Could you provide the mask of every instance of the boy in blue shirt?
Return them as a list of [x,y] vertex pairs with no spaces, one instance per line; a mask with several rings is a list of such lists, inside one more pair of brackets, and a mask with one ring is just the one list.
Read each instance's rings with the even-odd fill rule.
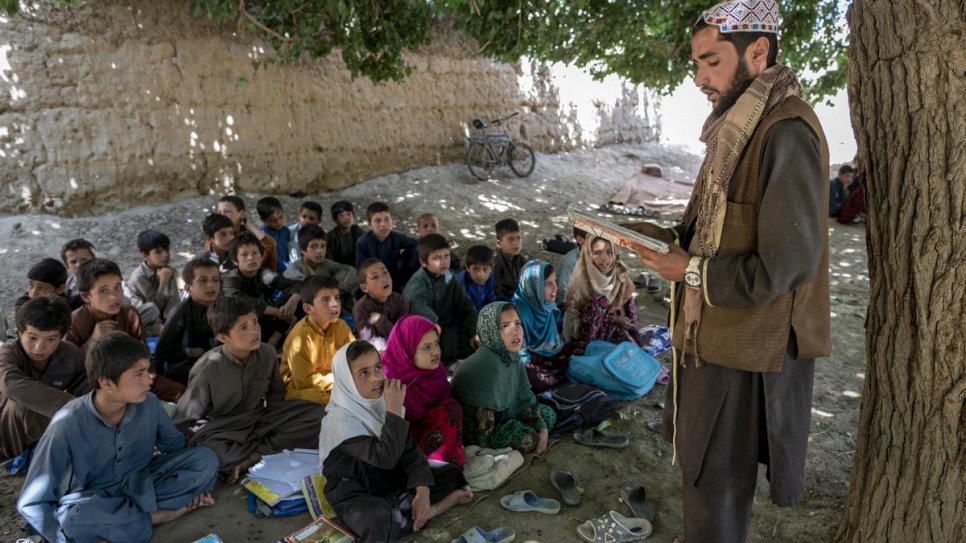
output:
[[488,247],[481,244],[470,247],[466,255],[466,269],[457,273],[457,280],[463,287],[478,311],[490,303],[497,301],[494,287],[495,283],[492,272],[493,268],[494,252]]
[[355,268],[358,268],[365,259],[375,258],[383,262],[392,276],[394,291],[401,292],[410,278],[419,268],[416,250],[416,239],[393,231],[393,218],[390,212],[388,205],[382,202],[374,202],[367,207],[367,219],[370,231],[357,240]]
[[292,233],[284,223],[284,219],[282,205],[279,199],[274,197],[266,197],[256,201],[256,210],[263,225],[261,230],[276,242],[276,267],[272,270],[281,273],[287,269],[291,262],[289,252],[289,244],[291,240]]
[[86,363],[87,377],[95,391],[69,402],[57,412],[38,445],[23,488],[17,502],[17,509],[33,530],[51,542],[121,541],[146,542],[152,537],[152,526],[173,520],[196,508],[214,504],[211,493],[217,477],[218,459],[210,448],[184,448],[184,440],[159,401],[150,391],[154,375],[150,372],[149,351],[144,344],[122,332],[111,332],[90,349]]

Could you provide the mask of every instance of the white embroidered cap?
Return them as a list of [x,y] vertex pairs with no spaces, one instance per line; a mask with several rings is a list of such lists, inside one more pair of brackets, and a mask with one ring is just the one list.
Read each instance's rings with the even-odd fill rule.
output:
[[778,0],[734,0],[721,2],[703,12],[700,19],[708,24],[718,26],[721,33],[745,32],[761,32],[778,33],[780,28],[778,4]]

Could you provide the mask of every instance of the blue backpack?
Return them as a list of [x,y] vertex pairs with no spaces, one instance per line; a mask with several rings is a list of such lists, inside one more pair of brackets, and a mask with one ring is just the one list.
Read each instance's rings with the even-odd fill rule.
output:
[[619,400],[630,400],[645,395],[653,386],[658,376],[661,367],[659,362],[631,342],[623,342],[616,345],[605,341],[597,340],[588,344],[583,354],[572,356],[566,374],[567,378],[574,382],[592,385],[604,390],[609,396]]

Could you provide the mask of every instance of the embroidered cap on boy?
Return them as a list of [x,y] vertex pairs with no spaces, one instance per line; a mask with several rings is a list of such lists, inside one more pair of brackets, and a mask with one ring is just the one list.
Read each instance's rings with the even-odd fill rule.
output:
[[721,33],[744,32],[761,32],[778,33],[780,28],[778,4],[777,0],[734,0],[719,3],[702,13],[701,19],[708,24],[718,26]]

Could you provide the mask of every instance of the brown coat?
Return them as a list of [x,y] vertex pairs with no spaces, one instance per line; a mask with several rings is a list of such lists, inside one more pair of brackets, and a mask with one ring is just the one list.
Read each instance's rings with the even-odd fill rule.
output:
[[[791,98],[763,119],[746,147],[729,186],[727,209],[718,253],[708,261],[704,278],[704,306],[697,335],[697,349],[701,359],[717,365],[744,371],[780,371],[790,336],[794,332],[796,358],[807,359],[827,356],[831,353],[828,252],[827,186],[829,151],[820,123],[811,108],[800,99]],[[716,294],[734,288],[746,278],[733,275],[725,265],[738,266],[733,263],[744,255],[758,256],[760,252],[759,239],[770,226],[759,221],[762,210],[762,158],[769,132],[775,124],[790,119],[801,119],[816,137],[823,174],[813,179],[802,179],[808,185],[803,189],[816,199],[822,194],[821,219],[809,217],[812,221],[821,220],[820,238],[804,241],[815,245],[817,259],[795,258],[796,247],[785,247],[793,255],[779,264],[787,269],[771,272],[797,278],[789,281],[790,292],[777,289],[766,298],[751,298],[747,304],[730,299],[720,305],[717,301],[728,296]],[[679,349],[683,347],[684,323],[682,312],[678,311],[674,330],[673,345]],[[801,174],[790,170],[770,172],[772,176],[792,177]],[[761,283],[768,282],[768,273],[760,273],[752,279]],[[791,211],[786,217],[794,217],[792,210],[799,202],[783,202]],[[761,289],[761,285],[745,285],[750,290]],[[789,142],[799,146],[806,142]],[[799,227],[797,222],[788,227]],[[785,150],[786,155],[795,151]]]

